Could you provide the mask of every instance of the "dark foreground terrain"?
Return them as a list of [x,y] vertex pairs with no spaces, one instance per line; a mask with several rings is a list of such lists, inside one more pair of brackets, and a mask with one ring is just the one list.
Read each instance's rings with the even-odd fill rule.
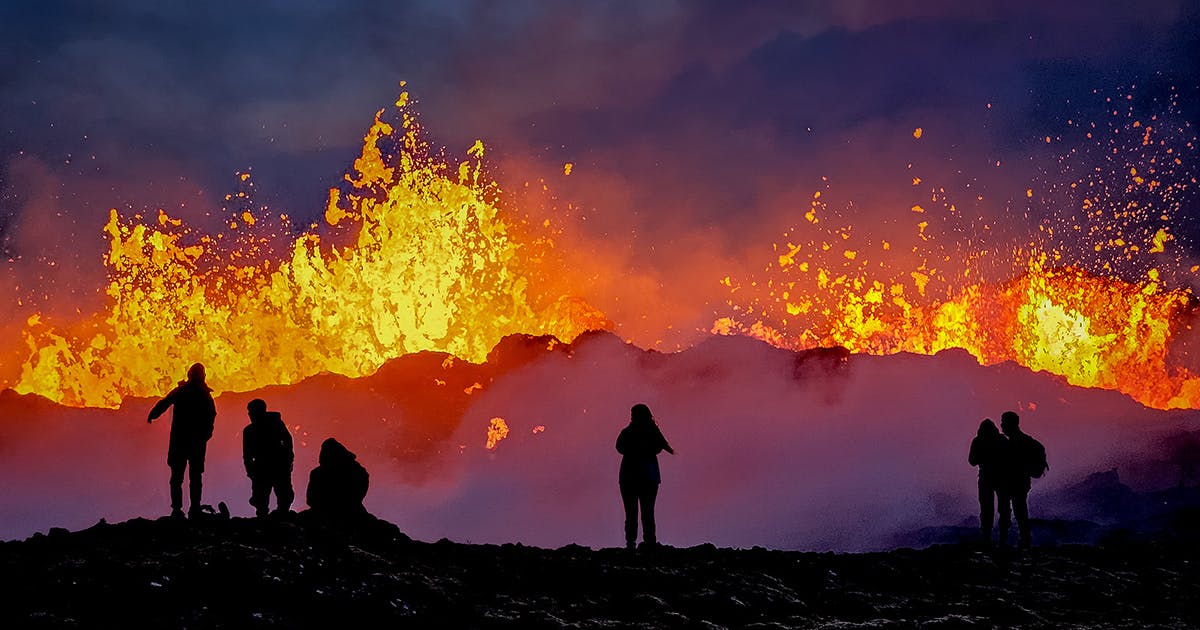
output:
[[1072,546],[986,553],[964,545],[863,554],[826,554],[699,547],[641,552],[573,547],[550,550],[513,545],[496,546],[413,542],[387,522],[368,520],[350,528],[327,526],[302,514],[279,520],[137,520],[70,533],[60,529],[22,541],[0,543],[0,624],[4,627],[150,627],[173,628],[363,627],[660,628],[680,627],[949,628],[982,627],[1195,627],[1200,624],[1200,573],[1194,544],[1130,542],[1119,546]]

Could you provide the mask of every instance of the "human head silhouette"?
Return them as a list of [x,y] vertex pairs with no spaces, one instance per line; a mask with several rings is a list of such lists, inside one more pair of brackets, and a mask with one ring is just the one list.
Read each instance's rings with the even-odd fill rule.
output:
[[1001,428],[1004,434],[1008,435],[1019,431],[1019,418],[1018,414],[1012,411],[1005,411],[1001,416]]
[[982,421],[978,430],[978,436],[983,437],[990,437],[999,436],[1000,432],[992,420],[989,418]]
[[337,440],[331,437],[326,439],[321,446],[318,459],[320,465],[332,465],[339,464],[346,461],[354,461],[357,457]]
[[648,406],[644,404],[640,403],[634,405],[631,409],[631,424],[636,425],[645,425],[653,423],[653,416]]
[[205,379],[206,375],[204,366],[200,363],[195,363],[188,369],[187,376],[188,382],[201,384],[205,383]]
[[252,421],[261,418],[266,414],[267,406],[264,400],[260,399],[254,399],[247,404],[247,412]]

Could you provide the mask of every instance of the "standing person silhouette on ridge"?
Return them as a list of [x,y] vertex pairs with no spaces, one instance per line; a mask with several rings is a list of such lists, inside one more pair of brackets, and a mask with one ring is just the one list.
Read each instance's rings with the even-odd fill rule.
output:
[[1018,547],[1027,548],[1031,543],[1031,536],[1027,500],[1031,487],[1031,479],[1042,477],[1048,468],[1045,447],[1031,436],[1020,430],[1018,413],[1006,410],[1001,417],[1001,429],[1008,442],[1005,454],[1004,476],[1001,482],[999,497],[1000,501],[999,545],[1006,545],[1010,525],[1009,516],[1010,509],[1015,516],[1019,535]]
[[243,429],[243,458],[246,472],[251,481],[251,497],[249,502],[256,510],[256,516],[267,516],[271,491],[275,492],[278,513],[287,513],[294,499],[294,493],[291,479],[294,460],[293,439],[279,412],[267,410],[267,404],[261,399],[254,399],[248,403],[247,410],[251,423]]
[[977,435],[971,442],[968,458],[968,464],[979,468],[978,479],[978,495],[980,510],[980,530],[982,539],[985,545],[990,545],[992,530],[996,507],[1000,493],[1006,465],[1005,459],[1008,446],[1007,440],[989,417],[981,422]]
[[651,548],[657,545],[654,507],[661,477],[656,454],[665,451],[673,455],[674,451],[655,422],[650,410],[646,404],[636,404],[631,409],[631,421],[620,433],[616,442],[616,450],[623,455],[619,471],[619,484],[625,512],[625,528],[626,548],[636,549],[639,504],[641,509],[644,547]]
[[170,489],[172,516],[182,516],[182,487],[185,468],[189,474],[190,486],[190,504],[189,515],[195,517],[201,513],[202,481],[207,442],[212,436],[216,412],[211,390],[205,382],[205,370],[203,364],[195,363],[188,369],[186,381],[182,381],[150,410],[146,423],[151,423],[165,412],[168,407],[173,407],[167,463],[171,470]]

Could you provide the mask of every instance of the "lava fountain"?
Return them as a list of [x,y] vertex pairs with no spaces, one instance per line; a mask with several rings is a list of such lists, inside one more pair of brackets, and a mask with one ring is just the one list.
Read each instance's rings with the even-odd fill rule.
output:
[[[548,234],[533,234],[538,227],[496,207],[496,185],[482,178],[483,143],[477,141],[455,170],[431,152],[410,112],[407,93],[402,93],[392,112],[378,112],[344,185],[330,190],[325,219],[331,231],[322,236],[313,224],[276,255],[263,218],[247,208],[230,217],[226,233],[200,234],[160,210],[149,223],[140,216],[124,218],[113,208],[103,230],[109,239],[107,311],[63,329],[37,315],[30,316],[23,336],[30,352],[15,388],[19,393],[36,393],[66,405],[115,407],[128,396],[152,396],[168,390],[190,362],[205,362],[217,391],[244,391],[271,384],[290,384],[324,371],[354,377],[373,373],[386,359],[430,349],[478,362],[503,337],[513,333],[550,334],[569,341],[585,330],[610,327],[605,317],[574,296],[544,295],[530,281],[530,272],[553,243]],[[275,222],[282,232],[290,231],[288,216],[279,214]],[[338,247],[338,236],[351,241]]]
[[1113,105],[1111,120],[1081,126],[1082,148],[1073,147],[1058,160],[1059,171],[1025,193],[1028,203],[1010,223],[1026,227],[1036,205],[1049,206],[1032,239],[1022,243],[1000,233],[983,215],[973,216],[943,187],[930,186],[915,175],[911,184],[925,198],[908,208],[912,229],[895,231],[890,238],[862,238],[852,221],[841,222],[817,190],[800,226],[789,229],[762,272],[721,280],[729,289],[729,314],[714,322],[713,333],[749,335],[788,349],[841,345],[856,353],[889,354],[900,352],[931,354],[950,348],[965,349],[986,365],[1010,361],[1063,376],[1072,385],[1117,390],[1158,409],[1200,408],[1200,357],[1192,355],[1198,300],[1188,286],[1200,268],[1166,255],[1173,222],[1188,218],[1188,200],[1197,180],[1186,160],[1194,154],[1196,140],[1188,123],[1173,127],[1156,115],[1143,123],[1130,106]]
[[[615,325],[587,302],[586,283],[561,281],[571,270],[557,257],[551,224],[503,207],[498,184],[484,176],[481,141],[454,167],[423,140],[405,92],[392,109],[378,111],[351,170],[330,194],[322,225],[298,231],[285,215],[272,215],[244,204],[229,215],[226,231],[202,234],[168,215],[124,217],[114,209],[103,229],[109,240],[107,310],[65,326],[31,315],[22,334],[29,351],[14,389],[69,405],[115,407],[126,397],[161,394],[194,360],[205,362],[219,391],[246,391],[272,384],[291,384],[324,371],[354,377],[371,374],[391,358],[428,349],[479,362],[500,339],[512,333],[549,334],[568,342],[588,329],[612,329]],[[949,348],[964,348],[985,365],[1007,361],[1061,375],[1071,384],[1116,390],[1159,409],[1200,407],[1200,369],[1188,349],[1197,301],[1182,279],[1198,269],[1172,268],[1164,254],[1195,178],[1188,169],[1195,142],[1188,125],[1173,128],[1155,116],[1144,122],[1114,108],[1114,121],[1085,131],[1106,166],[1086,169],[1088,152],[1072,148],[1061,161],[1062,172],[1025,192],[1031,205],[1013,209],[1018,240],[1036,202],[1052,208],[1028,242],[1018,244],[943,188],[911,180],[921,202],[903,210],[913,229],[881,239],[877,228],[842,220],[818,190],[762,271],[712,279],[729,287],[728,313],[719,313],[710,333],[749,335],[788,349],[841,345],[858,354],[933,353]],[[557,274],[556,286],[569,286],[581,296],[552,291],[537,279]]]

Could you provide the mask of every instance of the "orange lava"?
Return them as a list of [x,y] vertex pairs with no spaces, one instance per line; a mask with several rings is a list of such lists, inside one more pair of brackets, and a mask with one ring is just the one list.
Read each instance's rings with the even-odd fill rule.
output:
[[[404,92],[387,122],[381,109],[365,138],[363,149],[343,187],[332,189],[325,216],[330,232],[341,231],[350,242],[339,245],[317,234],[316,226],[294,238],[281,256],[265,253],[270,239],[253,230],[271,218],[243,209],[230,217],[228,234],[200,234],[160,211],[155,222],[129,219],[112,210],[104,231],[109,240],[107,312],[67,329],[58,328],[33,315],[23,333],[30,352],[15,388],[20,393],[36,393],[66,405],[116,407],[124,397],[162,395],[194,361],[206,363],[211,383],[218,391],[244,391],[272,384],[288,384],[325,371],[354,377],[372,373],[390,358],[427,349],[479,362],[500,339],[512,333],[549,334],[568,341],[585,330],[611,327],[603,315],[575,296],[541,294],[530,279],[536,239],[524,239],[521,222],[495,205],[496,187],[480,175],[484,144],[476,142],[467,159],[453,168],[435,157],[421,139]],[[286,232],[287,216],[278,218]]]

